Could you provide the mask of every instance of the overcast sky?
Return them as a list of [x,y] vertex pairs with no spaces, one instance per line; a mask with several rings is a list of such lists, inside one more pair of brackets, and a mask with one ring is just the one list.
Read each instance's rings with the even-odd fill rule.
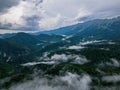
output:
[[45,30],[49,30],[57,28],[74,24],[88,20],[99,18],[110,18],[115,17],[120,15],[120,0],[0,0],[0,28],[5,29],[24,30]]

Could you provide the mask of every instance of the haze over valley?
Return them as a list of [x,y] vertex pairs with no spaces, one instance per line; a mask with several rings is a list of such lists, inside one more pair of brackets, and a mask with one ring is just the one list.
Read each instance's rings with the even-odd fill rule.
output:
[[0,1],[0,90],[119,90],[120,88],[120,15],[119,11],[120,9],[120,0],[106,0],[106,2],[102,0],[94,1],[96,0],[71,0],[67,1],[63,0],[54,0],[56,1],[48,0],[15,0],[9,1],[9,0]]

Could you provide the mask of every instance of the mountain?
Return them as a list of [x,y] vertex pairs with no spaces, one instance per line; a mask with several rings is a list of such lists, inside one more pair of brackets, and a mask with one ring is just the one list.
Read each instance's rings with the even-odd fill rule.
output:
[[75,34],[72,38],[72,39],[78,41],[76,40],[83,39],[89,39],[87,40],[91,39],[95,39],[93,40],[97,39],[101,39],[114,40],[120,40],[119,37],[120,39],[120,17],[116,17],[118,18],[111,19],[97,20],[87,22],[83,24],[84,26],[83,28],[78,30],[78,33]]
[[[16,50],[17,52],[17,49],[15,47],[18,45],[21,49],[21,47],[26,50],[29,50],[30,52],[30,56],[22,57],[21,60],[23,59],[32,60],[34,61],[36,58],[37,57],[41,56],[45,52],[55,52],[57,50],[67,48],[72,45],[75,46],[81,42],[92,41],[94,42],[96,40],[108,40],[108,44],[110,42],[117,42],[117,44],[120,40],[120,17],[116,17],[118,18],[108,19],[99,19],[90,21],[83,23],[78,24],[54,30],[48,32],[44,32],[47,34],[42,34],[43,32],[38,33],[37,35],[34,35],[26,33],[18,33],[10,37],[4,39],[1,39],[1,48],[4,48],[5,46],[4,47],[4,43],[8,43],[6,45],[10,46],[12,47],[9,47],[11,49],[11,48]],[[67,36],[61,35],[57,35],[60,34],[64,34]],[[8,48],[7,46],[6,47],[6,50],[10,50]],[[11,52],[13,51],[9,51]],[[12,42],[12,45],[11,44]],[[9,44],[11,45],[8,45]]]
[[[115,42],[117,41],[118,43],[120,36],[120,17],[116,17],[118,18],[108,19],[99,19],[90,21],[83,23],[78,24],[54,30],[48,32],[44,32],[47,34],[42,34],[43,32],[41,32],[36,35],[34,35],[26,33],[18,33],[11,37],[4,39],[13,43],[18,44],[22,47],[28,49],[26,50],[30,50],[30,52],[29,56],[23,57],[20,59],[34,60],[32,61],[36,60],[36,57],[40,57],[45,52],[53,52],[60,49],[61,48],[66,48],[73,45],[74,46],[82,41],[86,41],[97,40],[108,40],[108,42],[115,41]],[[60,34],[66,34],[66,36],[62,35],[57,35]]]
[[[38,48],[37,44],[39,43],[43,43],[43,42],[39,40],[36,36],[28,34],[29,33],[18,33],[12,37],[6,39],[6,40],[11,41],[15,43],[20,44],[22,46],[32,50],[37,50]],[[39,45],[39,47],[40,47],[40,46]]]
[[48,44],[57,42],[61,40],[62,40],[63,37],[59,35],[55,35],[51,34],[53,35],[43,34],[37,35],[33,35],[26,33],[17,33],[17,34],[11,37],[6,39],[7,40],[8,40],[21,45],[24,47],[26,47],[34,51],[35,49],[35,51],[40,49],[44,46]]
[[[120,17],[116,17],[118,18],[108,19],[98,19],[82,23],[81,23],[74,25],[66,27],[60,28],[55,30],[40,32],[41,33],[53,34],[62,35],[73,35],[74,39],[88,38],[89,39],[94,37],[94,39],[119,39],[120,35]],[[114,34],[114,38],[113,36]]]
[[2,39],[9,38],[15,35],[15,33],[6,33],[4,34],[0,34],[0,38]]
[[13,61],[17,60],[18,57],[26,55],[29,53],[29,50],[23,47],[18,44],[8,41],[9,40],[0,39],[0,62],[15,62]]
[[75,31],[78,30],[80,27],[81,29],[81,24],[77,24],[75,25],[64,27],[57,29],[48,31],[44,31],[36,33],[37,34],[50,34],[63,35],[69,35],[77,32]]
[[58,42],[62,40],[63,36],[59,35],[49,34],[40,34],[36,36],[38,37],[37,38],[42,41],[47,42],[54,42],[52,43],[57,42]]
[[[111,89],[111,87],[115,87],[115,89],[120,86],[120,30],[120,17],[116,17],[118,18],[108,19],[99,19],[86,22],[58,29],[52,31],[38,32],[37,34],[19,33],[15,34],[14,36],[2,39],[0,39],[0,78],[3,80],[0,80],[0,89],[12,89],[20,87],[20,90],[21,90],[21,88],[27,89],[32,85],[37,87],[41,86],[44,87],[42,83],[46,83],[45,87],[47,86],[52,87],[59,86],[59,88],[67,86],[70,88],[65,88],[64,90],[68,89],[74,90],[78,90],[82,82],[84,86],[87,82],[87,87],[89,87],[89,85],[92,90],[106,90],[106,88],[108,88],[107,90]],[[24,83],[26,88],[22,87],[21,87],[21,83],[24,87]],[[72,81],[73,83],[69,83],[69,81]],[[42,81],[46,81],[47,82],[42,82]],[[75,86],[77,85],[78,87]]]

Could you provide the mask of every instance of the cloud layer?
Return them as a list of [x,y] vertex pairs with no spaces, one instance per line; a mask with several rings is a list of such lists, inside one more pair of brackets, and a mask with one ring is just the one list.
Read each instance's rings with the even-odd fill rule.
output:
[[0,3],[0,14],[2,11],[2,13],[7,10],[7,9],[12,7],[13,6],[17,5],[19,2],[19,0],[1,0]]
[[88,20],[99,18],[109,18],[113,17],[118,16],[120,15],[120,0],[53,0],[55,1],[51,0],[3,0],[5,1],[0,1],[0,28],[10,29],[33,30],[48,30],[61,27],[70,25],[74,24]]
[[85,74],[82,76],[77,75],[77,74],[68,73],[64,76],[56,76],[52,79],[50,80],[46,78],[36,78],[31,81],[27,81],[20,84],[14,85],[8,90],[90,90],[91,77],[89,75],[85,75]]

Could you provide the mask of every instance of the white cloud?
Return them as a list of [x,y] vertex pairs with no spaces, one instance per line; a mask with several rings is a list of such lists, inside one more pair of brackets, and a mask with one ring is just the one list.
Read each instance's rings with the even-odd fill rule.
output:
[[69,58],[69,56],[67,56],[64,54],[58,55],[60,54],[53,54],[55,55],[51,56],[51,60],[55,60],[59,61],[57,60],[62,61],[67,61]]
[[39,13],[36,6],[35,7],[35,2],[34,4],[33,0],[28,0],[30,1],[20,1],[20,3],[19,4],[8,9],[7,12],[0,15],[0,22],[3,26],[4,25],[10,24],[12,26],[8,28],[15,28],[24,27],[28,27],[29,25],[28,26],[26,18],[30,18],[34,16],[38,16],[38,12]]
[[69,46],[68,49],[72,49],[79,50],[84,48],[86,47],[81,46],[77,46],[73,45],[75,46]]
[[79,19],[83,17],[89,16],[93,13],[91,12],[90,12],[86,9],[84,8],[80,8],[78,14],[76,18],[75,16],[75,20]]
[[120,75],[113,75],[109,76],[104,76],[102,77],[102,81],[109,82],[119,82],[120,80]]
[[42,61],[44,62],[30,62],[23,64],[20,65],[23,66],[32,66],[40,64],[55,64],[55,62],[54,61],[50,61],[46,62]]
[[109,60],[111,61],[110,62],[106,62],[106,65],[114,67],[120,67],[120,65],[119,60],[117,60],[113,58]]
[[62,62],[68,62],[69,61],[71,63],[84,64],[89,62],[84,56],[78,55],[73,55],[59,54],[55,54],[50,57],[46,56],[42,58],[37,59],[40,60],[51,61],[49,62],[53,61],[54,63],[54,64]]
[[82,76],[77,75],[77,74],[68,73],[64,76],[56,76],[52,79],[44,78],[45,77],[41,78],[35,78],[32,80],[21,83],[20,83],[16,85],[11,86],[9,90],[90,90],[90,84],[92,81],[91,82],[91,78],[90,76],[85,74]]
[[17,6],[15,6],[8,9],[8,12],[0,16],[0,21],[3,25],[7,24],[11,24],[15,26],[13,27],[18,27],[16,26],[20,25],[22,26],[26,24],[25,20],[22,18],[23,14],[23,8],[24,10],[23,5],[26,4],[22,2]]
[[[105,0],[98,0],[100,1],[96,0],[54,0],[56,1],[50,0],[44,0],[42,4],[42,8],[44,11],[45,18],[44,16],[41,22],[40,20],[40,26],[45,29],[53,28],[70,25],[73,24],[80,22],[81,18],[87,17],[89,16],[91,18],[107,18],[115,16],[120,14],[115,14],[117,13],[114,13],[119,11],[115,8],[120,8],[118,3],[120,3],[120,1],[118,0],[109,0],[103,1]],[[53,21],[53,22],[48,23],[49,20],[50,22],[52,17]],[[56,18],[57,15],[60,15],[59,20],[58,17]],[[45,22],[47,22],[47,26],[46,24]],[[45,20],[48,19],[48,21]],[[48,16],[50,17],[45,17]],[[53,23],[56,22],[55,24]],[[62,19],[62,23],[61,21]],[[49,25],[49,28],[48,27]]]
[[106,40],[92,40],[94,41],[90,41],[80,42],[79,45],[84,45],[82,46],[86,45],[98,43],[105,41]]
[[39,18],[38,19],[34,21],[34,20],[30,22],[37,24],[30,27],[36,27],[42,30],[51,29],[57,28],[70,25],[75,24],[80,22],[87,17],[87,21],[88,19],[103,18],[108,18],[120,15],[119,9],[120,11],[120,4],[119,6],[120,0],[53,0],[55,1],[51,0],[26,0],[24,1],[20,0],[20,3],[17,5],[9,8],[8,11],[8,12],[0,14],[0,24],[1,22],[4,26],[6,23],[11,24],[15,27],[21,26],[22,27],[26,27],[30,26],[29,22],[25,19],[28,19],[35,16]]
[[61,16],[59,15],[55,16],[57,17],[46,17],[42,18],[39,22],[39,25],[41,29],[54,29],[60,21],[61,20]]

